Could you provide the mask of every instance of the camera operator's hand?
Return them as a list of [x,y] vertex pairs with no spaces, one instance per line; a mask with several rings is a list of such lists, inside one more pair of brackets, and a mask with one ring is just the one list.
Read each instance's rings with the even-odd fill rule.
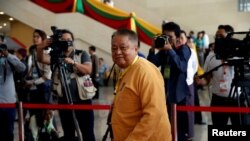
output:
[[74,65],[75,63],[75,61],[71,58],[67,57],[63,60],[68,64]]
[[32,80],[26,80],[25,83],[25,87],[28,88],[32,87],[34,85],[34,81]]
[[41,44],[37,45],[37,48],[43,49],[51,45],[52,41],[53,42],[51,38],[48,38],[44,40]]
[[159,48],[159,50],[171,50],[172,48],[171,44],[170,43],[166,43],[163,48]]
[[206,79],[198,78],[200,77],[196,75],[195,77],[194,75],[194,82],[198,85],[204,86],[208,84],[207,83]]

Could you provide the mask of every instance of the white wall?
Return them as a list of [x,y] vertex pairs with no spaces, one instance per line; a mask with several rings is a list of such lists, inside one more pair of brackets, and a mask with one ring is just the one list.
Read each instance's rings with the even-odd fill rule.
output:
[[182,28],[188,32],[191,30],[197,31],[204,30],[209,34],[211,40],[219,24],[228,24],[232,25],[235,29],[235,31],[245,31],[249,30],[250,26],[250,12],[244,13],[238,11],[238,6],[237,4],[238,0],[125,0],[127,1],[119,0],[114,0],[115,6],[124,10],[132,12],[132,11],[136,13],[136,15],[159,27],[160,27],[162,20],[174,21],[179,24],[180,24]]
[[[64,28],[68,29],[73,32],[76,40],[75,43],[75,47],[79,49],[84,49],[88,52],[88,46],[93,45],[97,47],[97,53],[99,57],[103,57],[110,67],[113,63],[111,59],[110,44],[112,34],[115,30],[106,26],[105,25],[94,20],[82,14],[78,13],[69,13],[55,14],[33,3],[28,0],[0,0],[0,10],[2,10],[9,15],[31,27],[41,29],[45,31],[49,35],[53,34],[50,28],[53,25],[57,26],[59,29]],[[32,37],[32,33],[29,32],[28,34],[23,33],[24,36]],[[31,42],[31,37],[27,39]],[[16,29],[11,29],[14,30]]]
[[[160,28],[162,20],[174,21],[181,25],[182,28],[188,32],[192,29],[196,32],[200,30],[206,30],[212,39],[216,29],[219,24],[229,24],[233,25],[236,31],[244,31],[250,29],[250,12],[246,13],[241,13],[237,11],[237,0],[135,0],[114,0],[115,4],[115,7],[119,8],[128,12],[135,12],[137,16]],[[95,45],[97,48],[97,53],[107,61],[110,66],[112,62],[110,54],[110,45],[111,35],[114,31],[114,30],[88,17],[78,13],[73,13],[55,14],[40,7],[28,0],[0,0],[0,9],[7,13],[9,15],[31,27],[35,28],[39,28],[46,31],[49,34],[51,34],[50,26],[55,25],[61,28],[66,28],[71,30],[75,34],[76,42],[75,44],[77,48],[82,48],[87,50],[90,45]],[[142,43],[140,49],[146,56],[148,52],[149,46]]]

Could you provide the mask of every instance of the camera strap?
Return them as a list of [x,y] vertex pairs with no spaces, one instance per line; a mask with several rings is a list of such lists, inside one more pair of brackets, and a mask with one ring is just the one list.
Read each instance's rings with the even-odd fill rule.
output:
[[[112,66],[112,67],[107,78],[107,79],[104,80],[105,87],[106,86],[108,86],[108,81],[109,83],[110,78],[115,66],[115,62]],[[105,72],[107,69],[106,67],[106,69]]]
[[33,63],[32,68],[33,70],[35,68],[38,74],[39,79],[42,75],[42,74],[39,67],[37,63],[37,56],[35,50],[37,48],[33,49],[32,54],[32,61],[33,61],[32,65]]

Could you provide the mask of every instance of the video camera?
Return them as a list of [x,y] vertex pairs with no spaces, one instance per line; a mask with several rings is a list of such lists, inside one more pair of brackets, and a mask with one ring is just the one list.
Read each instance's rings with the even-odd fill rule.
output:
[[155,48],[160,49],[158,48],[163,48],[165,44],[169,42],[169,37],[166,35],[162,34],[160,35],[156,35],[154,38],[154,40]]
[[[248,86],[250,83],[250,36],[250,31],[246,31],[248,32],[232,32],[228,34],[226,38],[219,38],[215,40],[215,46],[214,50],[216,59],[221,59],[227,62],[227,65],[234,66],[234,72],[235,70],[234,76],[235,74],[234,79],[243,81],[245,83],[249,83]],[[235,34],[241,34],[246,35],[243,39],[243,40],[232,38],[233,37],[231,36]]]
[[49,36],[52,38],[53,42],[51,45],[52,51],[53,51],[60,54],[62,52],[63,52],[67,51],[69,46],[73,46],[73,42],[71,41],[62,41],[61,38],[63,33],[61,32],[64,30],[59,29],[55,26],[51,26],[51,29],[53,33],[53,35]]
[[49,37],[52,39],[52,44],[50,45],[51,49],[50,53],[51,57],[51,64],[62,62],[60,61],[65,58],[65,53],[68,49],[68,47],[73,46],[73,42],[71,41],[62,41],[61,39],[63,32],[63,30],[59,29],[55,26],[51,26],[51,29],[53,33],[54,34]]
[[[226,60],[231,59],[235,57],[237,57],[242,60],[249,60],[250,54],[250,31],[246,31],[248,32],[232,32],[228,34],[226,38],[219,38],[215,39],[215,46],[214,50],[216,57],[216,59],[221,59]],[[235,34],[244,34],[246,35],[244,39],[242,40],[236,39],[231,37]]]

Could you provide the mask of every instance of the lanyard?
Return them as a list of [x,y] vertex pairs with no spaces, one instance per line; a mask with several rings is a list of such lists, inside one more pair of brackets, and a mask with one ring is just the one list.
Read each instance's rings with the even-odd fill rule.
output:
[[115,89],[115,93],[118,92],[120,86],[121,80],[125,75],[131,67],[133,65],[140,59],[138,58],[140,57],[136,56],[132,63],[133,64],[131,64],[121,72],[119,74],[118,81],[116,82]]
[[[227,70],[227,66],[223,65],[222,70],[223,68],[223,75],[225,75]],[[223,59],[222,62],[223,63],[224,63]]]

